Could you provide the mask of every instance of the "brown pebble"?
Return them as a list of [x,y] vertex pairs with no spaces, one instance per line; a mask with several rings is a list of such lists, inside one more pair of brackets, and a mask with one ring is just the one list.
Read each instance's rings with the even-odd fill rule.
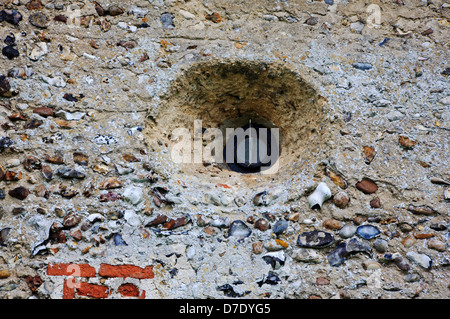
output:
[[426,30],[421,33],[421,34],[425,36],[433,33],[433,29],[431,28],[430,28]]
[[74,187],[70,186],[69,187],[63,186],[61,186],[60,192],[61,196],[67,198],[71,198],[77,195],[78,194],[78,190]]
[[156,226],[160,224],[163,224],[167,222],[168,218],[167,216],[162,214],[158,214],[154,219],[147,224],[146,225],[147,227]]
[[14,112],[14,113],[8,116],[8,118],[12,121],[25,121],[28,119],[22,115],[22,114],[18,112]]
[[425,239],[430,238],[435,236],[435,234],[431,233],[414,233],[414,237],[417,239]]
[[49,155],[45,154],[44,157],[45,161],[46,161],[53,164],[64,164],[64,161],[63,156],[59,155],[57,155],[50,157]]
[[363,223],[363,222],[367,220],[367,217],[359,215],[357,216],[353,219],[353,221],[355,225],[359,225]]
[[330,280],[326,278],[322,277],[318,277],[316,280],[316,284],[319,285],[328,285],[330,284]]
[[216,12],[215,12],[211,14],[206,14],[205,17],[206,19],[211,21],[215,23],[220,23],[222,20],[220,15]]
[[23,163],[24,167],[27,171],[31,171],[34,169],[38,169],[41,167],[41,163],[39,159],[34,156],[30,155],[25,158]]
[[135,157],[133,154],[125,153],[127,154],[123,154],[123,156],[122,156],[125,161],[130,162],[138,162],[142,161],[140,159]]
[[443,242],[437,239],[431,239],[428,243],[428,248],[437,250],[438,251],[442,252],[446,251],[446,244]]
[[401,146],[406,149],[412,149],[417,143],[417,142],[405,136],[399,136],[399,140],[398,141]]
[[8,278],[10,275],[10,274],[9,270],[5,269],[6,270],[0,270],[0,279]]
[[214,235],[216,234],[218,230],[217,228],[212,226],[209,226],[204,228],[204,232],[208,235]]
[[436,211],[432,208],[428,206],[424,205],[421,206],[409,205],[407,209],[409,211],[413,213],[413,214],[432,215],[438,213],[437,211]]
[[350,200],[350,199],[346,192],[342,191],[340,191],[333,196],[333,203],[338,207],[342,209],[346,208],[347,207]]
[[22,179],[22,173],[19,171],[11,171],[7,170],[5,175],[4,178],[7,181],[17,181],[21,179]]
[[338,220],[334,219],[328,219],[323,221],[323,227],[324,227],[331,230],[338,230],[342,228],[342,227],[341,223]]
[[379,208],[381,207],[381,203],[379,198],[377,197],[373,198],[370,202],[370,207],[373,208]]
[[120,15],[124,13],[124,9],[120,8],[119,6],[114,5],[110,7],[109,7],[107,12],[109,15],[114,16]]
[[29,10],[39,10],[43,9],[43,6],[40,0],[32,0],[27,3],[26,3],[25,7]]
[[369,146],[364,146],[363,151],[364,157],[364,161],[366,164],[370,164],[374,158],[376,154],[376,152],[374,148]]
[[85,154],[81,152],[74,152],[73,154],[73,158],[74,162],[78,164],[83,166],[87,166],[89,161],[88,160],[88,156]]
[[115,177],[109,177],[104,180],[99,184],[99,188],[102,189],[108,189],[119,188],[123,186],[123,182],[122,182]]
[[269,222],[265,219],[263,218],[259,218],[259,219],[255,221],[254,227],[262,231],[266,231],[269,227],[270,226]]
[[136,47],[137,45],[136,41],[131,40],[129,41],[120,41],[117,45],[127,49],[132,49]]
[[64,216],[63,223],[64,227],[69,228],[71,228],[79,224],[82,218],[78,215],[72,212],[65,217]]
[[258,241],[252,244],[252,252],[255,254],[261,254],[263,250],[263,243],[262,241]]
[[30,193],[30,192],[27,188],[20,186],[18,187],[13,189],[8,192],[8,194],[12,197],[16,198],[20,200],[24,200]]
[[334,184],[338,186],[342,189],[346,189],[347,187],[347,182],[338,174],[327,168],[325,170],[326,177],[327,176],[332,180]]
[[356,183],[356,188],[366,194],[370,194],[375,193],[378,189],[378,187],[375,182],[367,178],[363,178],[360,182]]
[[41,174],[42,172],[43,177],[47,180],[51,180],[53,177],[53,172],[50,166],[48,165],[42,165]]
[[48,107],[38,107],[33,110],[33,113],[35,113],[43,117],[54,116],[54,113],[52,108]]
[[82,238],[82,234],[81,229],[80,231],[79,229],[75,231],[71,234],[73,238],[77,241],[80,241]]

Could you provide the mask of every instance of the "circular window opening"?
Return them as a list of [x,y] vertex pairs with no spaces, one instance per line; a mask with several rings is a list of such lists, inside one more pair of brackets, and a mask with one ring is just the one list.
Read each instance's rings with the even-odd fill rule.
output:
[[239,127],[227,127],[225,130],[227,138],[223,150],[223,162],[225,167],[232,171],[245,174],[260,173],[269,170],[278,161],[280,153],[279,140],[279,129],[273,126],[269,127],[265,125],[249,119],[247,124]]
[[[323,108],[326,100],[316,93],[313,87],[298,74],[283,64],[254,61],[214,60],[196,64],[185,70],[172,84],[170,89],[161,100],[157,108],[153,109],[155,113],[149,115],[149,124],[145,130],[149,146],[155,154],[168,154],[183,142],[190,153],[182,163],[177,166],[184,175],[205,176],[222,180],[235,179],[238,184],[249,179],[263,181],[266,177],[272,179],[291,177],[309,163],[317,159],[317,151],[324,142],[325,119]],[[221,134],[223,140],[221,144],[202,152],[203,157],[199,156],[198,145],[207,148],[212,145],[207,133]],[[173,162],[173,157],[160,162],[166,166]],[[175,128],[184,128],[180,134],[175,134]],[[214,155],[214,159],[204,157],[208,152]]]

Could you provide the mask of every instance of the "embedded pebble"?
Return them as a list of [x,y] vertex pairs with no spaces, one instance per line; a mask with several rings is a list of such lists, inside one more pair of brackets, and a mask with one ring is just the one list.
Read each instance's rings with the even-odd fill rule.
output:
[[334,219],[326,219],[328,220],[324,220],[322,224],[323,226],[324,227],[331,230],[340,230],[342,227],[341,223],[338,220]]
[[406,253],[406,257],[418,265],[426,269],[430,269],[432,265],[432,261],[430,257],[424,254],[418,253],[411,251],[410,251]]
[[0,22],[4,20],[5,21],[14,25],[18,25],[19,23],[22,19],[22,15],[17,10],[13,9],[9,10],[10,9],[5,9],[0,11]]
[[277,235],[279,235],[285,232],[289,225],[289,222],[285,220],[281,219],[282,220],[278,220],[274,225],[272,231]]
[[85,178],[86,174],[69,167],[61,167],[57,169],[56,174],[61,177],[69,179],[75,178],[76,179],[81,179]]
[[251,230],[243,221],[239,220],[234,220],[231,224],[226,235],[226,237],[237,237],[242,238],[250,236],[250,235],[252,231]]
[[428,215],[426,216],[437,214],[438,212],[431,207],[426,205],[418,206],[413,205],[409,205],[407,208],[407,210],[414,214],[424,215]]
[[272,269],[276,270],[278,269],[285,264],[286,258],[284,251],[276,251],[278,252],[273,252],[267,253],[261,257],[263,258],[266,263],[271,265],[272,267]]
[[374,240],[373,245],[377,252],[382,253],[384,253],[388,251],[388,241],[385,240],[380,238],[378,238]]
[[432,239],[428,241],[428,248],[437,250],[438,251],[442,252],[446,251],[446,244],[443,242],[437,239]]
[[365,239],[369,240],[377,236],[381,233],[379,229],[377,227],[370,225],[361,225],[363,226],[359,226],[356,231],[358,235]]
[[114,234],[114,242],[115,246],[128,246],[128,245],[123,238],[121,234]]
[[289,246],[286,242],[278,239],[272,239],[263,242],[263,246],[266,250],[271,251],[277,251],[285,249]]
[[374,193],[378,190],[378,186],[371,180],[367,178],[363,178],[360,182],[356,183],[356,188],[366,194],[370,194]]
[[336,267],[341,265],[346,259],[348,255],[348,253],[346,249],[346,243],[344,242],[337,245],[334,250],[330,252],[327,256],[328,263],[332,266]]
[[334,195],[333,198],[333,203],[338,207],[342,209],[346,208],[347,207],[350,200],[350,199],[347,193],[343,191],[340,191]]
[[353,63],[352,66],[357,69],[362,70],[369,70],[373,68],[372,64],[364,62],[355,62],[357,63]]
[[314,250],[305,248],[296,248],[292,253],[292,258],[297,261],[308,263],[319,263],[323,262],[324,258],[321,254]]
[[321,231],[312,231],[308,232],[300,233],[297,239],[297,243],[300,247],[309,248],[322,248],[326,247],[330,245],[334,242],[334,238],[332,234],[327,232]]
[[36,12],[38,13],[34,13],[29,16],[29,22],[34,26],[41,28],[47,28],[48,26],[49,21],[48,17],[44,14],[40,12]]
[[8,45],[8,46],[3,47],[2,52],[3,55],[7,57],[7,58],[11,60],[12,59],[19,57],[19,51],[12,46]]
[[125,188],[123,195],[124,200],[128,201],[129,202],[133,205],[137,205],[143,201],[144,200],[144,196],[142,188],[137,187],[133,186],[129,186]]
[[267,220],[263,218],[259,218],[259,219],[255,221],[254,226],[256,228],[262,231],[266,231],[270,226],[269,222]]
[[22,186],[20,186],[8,191],[8,193],[10,196],[20,200],[25,200],[30,193],[30,192],[28,189]]
[[349,238],[355,235],[357,228],[357,227],[353,225],[347,224],[348,225],[344,225],[340,230],[339,235],[343,238]]
[[373,208],[379,208],[381,207],[381,203],[379,198],[377,197],[376,197],[370,201],[370,207]]
[[44,56],[49,53],[48,45],[44,42],[37,42],[39,43],[34,43],[28,48],[27,53],[28,58],[33,61],[38,61]]

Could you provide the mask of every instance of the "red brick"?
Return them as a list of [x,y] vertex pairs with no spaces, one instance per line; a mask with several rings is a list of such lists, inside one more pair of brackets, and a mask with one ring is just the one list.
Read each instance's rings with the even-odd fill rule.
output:
[[74,299],[75,294],[75,290],[74,287],[69,287],[67,278],[65,281],[64,279],[63,292],[63,299]]
[[153,267],[151,266],[147,266],[143,268],[133,265],[117,265],[101,264],[99,272],[99,275],[103,277],[119,277],[126,278],[128,277],[140,279],[149,279],[154,278]]
[[[49,264],[47,268],[47,275],[54,276],[68,276],[73,275],[71,276],[86,277],[94,277],[96,272],[95,269],[87,264],[80,264],[60,263],[55,264]],[[79,274],[74,266],[78,266],[80,271]]]
[[92,284],[85,282],[80,282],[78,288],[76,289],[77,295],[90,297],[95,298],[106,298],[110,295],[109,287],[102,285]]
[[122,284],[118,289],[118,291],[122,296],[127,297],[139,297],[139,288],[135,285],[131,283],[124,283],[126,284]]

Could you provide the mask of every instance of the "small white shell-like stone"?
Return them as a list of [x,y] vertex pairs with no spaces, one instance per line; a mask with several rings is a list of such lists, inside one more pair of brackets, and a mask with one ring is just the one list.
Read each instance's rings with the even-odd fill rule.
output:
[[320,182],[315,191],[308,197],[308,203],[310,207],[310,208],[314,208],[318,206],[321,208],[323,203],[324,202],[332,196],[331,191],[327,185],[323,182]]

